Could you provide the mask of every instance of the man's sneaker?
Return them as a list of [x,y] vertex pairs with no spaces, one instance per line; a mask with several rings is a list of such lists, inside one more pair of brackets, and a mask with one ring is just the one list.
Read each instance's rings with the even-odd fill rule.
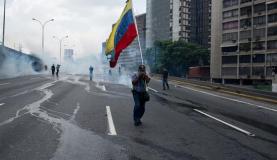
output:
[[139,126],[143,124],[142,123],[141,121],[138,121],[134,123],[135,126]]

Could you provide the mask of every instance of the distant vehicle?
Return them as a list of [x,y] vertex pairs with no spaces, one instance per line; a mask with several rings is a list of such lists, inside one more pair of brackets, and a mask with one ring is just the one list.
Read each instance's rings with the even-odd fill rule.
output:
[[189,70],[188,78],[190,79],[205,80],[209,80],[210,78],[210,66],[197,66],[195,67],[190,67]]

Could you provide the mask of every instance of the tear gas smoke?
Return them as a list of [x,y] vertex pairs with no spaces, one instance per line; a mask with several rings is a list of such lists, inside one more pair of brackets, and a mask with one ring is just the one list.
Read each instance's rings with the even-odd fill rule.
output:
[[0,52],[0,79],[6,78],[10,78],[15,77],[27,75],[36,74],[40,71],[42,70],[43,64],[41,60],[35,56],[31,55],[28,55],[12,49],[8,48],[1,48]]
[[[93,80],[97,82],[101,82],[125,85],[131,88],[132,84],[131,83],[131,77],[134,72],[137,71],[136,66],[130,67],[122,67],[121,66],[119,70],[119,65],[115,68],[111,69],[108,62],[102,59],[103,57],[99,55],[91,54],[85,57],[74,60],[66,60],[62,63],[60,68],[60,72],[64,74],[80,75],[85,76],[89,79],[89,68],[91,65],[94,69],[93,74]],[[0,54],[0,79],[9,78],[27,75],[41,74],[50,75],[51,70],[51,66],[54,64],[56,67],[59,63],[59,59],[50,57],[47,54],[38,56],[39,58],[29,55],[23,54],[17,51],[8,48],[7,52]],[[47,70],[43,70],[45,66],[47,66]],[[43,71],[38,73],[37,71]]]

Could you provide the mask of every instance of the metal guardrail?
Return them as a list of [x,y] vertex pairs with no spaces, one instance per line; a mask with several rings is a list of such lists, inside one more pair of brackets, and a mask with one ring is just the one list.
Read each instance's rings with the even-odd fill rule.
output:
[[[267,102],[273,103],[277,103],[277,93],[264,91],[254,89],[244,88],[237,86],[233,86],[216,83],[213,83],[205,81],[191,80],[183,78],[175,77],[170,76],[169,79],[187,83],[196,85],[201,86],[203,86],[211,88],[211,90],[216,90],[221,91],[219,90],[225,91],[234,92],[234,93],[247,95],[264,98],[264,100],[260,99],[261,100]],[[161,75],[157,74],[151,74],[155,77],[157,77],[161,78]]]

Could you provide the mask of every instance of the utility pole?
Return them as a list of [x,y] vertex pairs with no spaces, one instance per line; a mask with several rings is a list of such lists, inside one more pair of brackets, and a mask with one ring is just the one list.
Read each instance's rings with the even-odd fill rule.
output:
[[3,27],[2,40],[2,45],[4,49],[5,43],[5,28],[6,14],[6,0],[4,0],[4,7],[3,20]]
[[44,54],[44,41],[45,31],[45,27],[47,23],[55,21],[53,20],[55,19],[51,19],[47,21],[46,20],[43,24],[41,21],[37,19],[33,18],[32,20],[39,22],[40,26],[41,24],[42,30],[42,54]]
[[62,46],[62,42],[63,40],[68,38],[68,34],[67,36],[65,36],[61,38],[59,38],[55,36],[53,36],[53,38],[59,40],[60,50],[60,66],[61,64],[61,58]]

